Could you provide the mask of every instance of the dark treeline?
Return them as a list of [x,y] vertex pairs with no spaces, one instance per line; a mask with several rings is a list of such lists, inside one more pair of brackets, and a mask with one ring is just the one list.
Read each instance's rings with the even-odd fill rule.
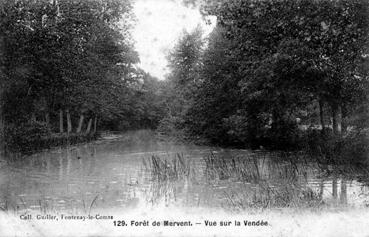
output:
[[255,148],[262,146],[275,149],[288,148],[300,148],[304,140],[328,142],[331,138],[335,138],[334,147],[341,146],[342,139],[350,140],[353,136],[364,136],[368,127],[368,85],[369,53],[368,49],[369,15],[369,2],[364,0],[232,0],[230,1],[184,1],[188,4],[201,4],[205,17],[211,15],[217,17],[217,26],[207,40],[202,38],[201,30],[197,29],[193,32],[184,33],[169,57],[172,71],[168,79],[174,95],[178,95],[175,100],[170,99],[171,110],[161,125],[168,130],[175,128],[197,137],[205,138],[213,144],[243,146]]
[[0,94],[1,98],[0,125],[1,140],[7,148],[21,148],[27,145],[31,146],[45,138],[52,137],[55,141],[56,137],[85,136],[94,135],[99,130],[119,130],[157,126],[161,112],[157,90],[159,83],[156,79],[134,66],[140,59],[134,49],[130,31],[134,24],[134,18],[132,14],[132,5],[131,1],[109,0],[6,0],[0,2]]
[[369,50],[368,46],[369,18],[369,3],[365,0],[185,0],[188,6],[200,6],[204,17],[215,16],[218,22],[212,33],[205,39],[200,26],[191,32],[184,32],[174,48],[168,56],[170,72],[165,81],[159,81],[135,66],[140,61],[130,33],[134,25],[131,1],[109,0],[7,0],[0,3],[0,91],[1,101],[0,133],[6,147],[22,148],[45,143],[45,138],[58,145],[71,138],[77,142],[95,136],[98,130],[123,130],[141,128],[157,128],[161,133],[210,142],[215,145],[278,149],[300,149],[306,145],[312,145],[320,151],[334,150],[336,154],[346,147],[359,151],[367,151],[367,134],[369,113],[368,92]]

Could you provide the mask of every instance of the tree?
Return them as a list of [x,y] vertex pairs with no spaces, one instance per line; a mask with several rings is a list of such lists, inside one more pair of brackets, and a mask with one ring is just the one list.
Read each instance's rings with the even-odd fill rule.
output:
[[[353,74],[357,65],[357,61],[361,56],[368,34],[367,30],[368,20],[367,16],[368,6],[367,1],[328,1],[322,0],[313,2],[304,0],[298,1],[277,0],[273,1],[235,1],[224,3],[218,10],[218,16],[221,26],[227,28],[227,37],[239,42],[232,52],[240,56],[240,70],[244,72],[244,86],[250,84],[249,75],[264,66],[264,61],[276,56],[284,46],[286,41],[294,42],[302,47],[306,53],[294,60],[296,68],[304,64],[304,80],[300,80],[300,84],[297,91],[301,92],[306,89],[310,90],[318,100],[327,102],[331,108],[334,123],[333,127],[336,133],[339,133],[341,108],[347,101],[352,101],[346,97],[352,93],[345,91],[351,88],[350,84],[355,84],[356,79]],[[290,57],[296,57],[296,52],[291,52]],[[258,78],[263,81],[263,76]]]
[[[297,1],[287,0],[256,1],[248,0],[236,0],[230,1],[202,2],[206,14],[215,15],[218,21],[216,29],[218,36],[211,36],[209,45],[204,55],[213,55],[213,57],[205,56],[201,77],[203,82],[199,89],[189,117],[194,131],[201,132],[209,138],[223,137],[221,143],[233,141],[239,143],[266,138],[275,142],[293,140],[297,132],[297,118],[309,113],[313,104],[329,105],[335,134],[340,135],[342,115],[348,120],[356,112],[346,108],[355,108],[359,101],[366,100],[365,91],[368,86],[367,75],[358,69],[362,63],[368,39],[368,3],[362,0],[350,1],[343,0],[335,1],[321,0],[315,1],[301,0]],[[327,107],[320,112],[323,128],[325,121]],[[195,122],[196,117],[200,118],[201,122]],[[212,46],[216,41],[217,47]]]
[[199,71],[201,67],[204,42],[202,37],[203,33],[200,27],[198,27],[191,32],[184,32],[173,49],[168,56],[169,66],[171,73],[167,76],[167,81],[164,85],[165,91],[167,115],[162,124],[162,130],[174,130],[167,128],[171,127],[180,129],[184,127],[184,117],[192,103],[193,95],[196,90],[200,80]]
[[[92,0],[86,1],[79,0],[53,1],[46,0],[22,1],[6,0],[0,4],[1,54],[1,83],[7,87],[2,87],[3,117],[7,127],[12,127],[21,128],[25,123],[42,122],[52,131],[63,133],[66,121],[67,133],[91,130],[92,124],[91,119],[94,119],[94,131],[97,125],[98,118],[103,121],[122,119],[128,119],[126,105],[131,102],[130,96],[134,93],[130,85],[136,79],[134,75],[136,71],[134,64],[139,61],[138,55],[133,46],[133,42],[130,35],[133,22],[132,6],[130,1],[109,0],[105,1]],[[79,121],[78,126],[72,127]]]
[[186,123],[192,133],[203,136],[209,139],[214,143],[226,144],[239,141],[234,141],[228,134],[228,130],[224,124],[224,119],[237,114],[237,111],[240,107],[240,90],[238,83],[240,78],[236,69],[237,64],[235,59],[228,49],[231,47],[231,42],[223,37],[224,32],[222,28],[217,27],[209,37],[209,41],[203,57],[199,78],[198,88],[194,94],[194,100],[186,115]]

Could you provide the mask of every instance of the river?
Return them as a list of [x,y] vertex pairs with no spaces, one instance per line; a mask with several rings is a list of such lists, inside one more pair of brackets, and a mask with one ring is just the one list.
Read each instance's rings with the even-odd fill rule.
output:
[[182,144],[157,139],[153,132],[144,130],[106,136],[94,142],[63,148],[56,148],[18,159],[7,157],[0,159],[0,206],[2,210],[18,213],[24,212],[61,213],[84,213],[96,210],[134,210],[144,206],[164,210],[197,208],[203,210],[219,211],[236,215],[246,211],[250,213],[260,213],[270,210],[313,210],[336,211],[365,210],[369,204],[369,176],[367,170],[354,167],[343,167],[317,163],[302,154],[228,149]]

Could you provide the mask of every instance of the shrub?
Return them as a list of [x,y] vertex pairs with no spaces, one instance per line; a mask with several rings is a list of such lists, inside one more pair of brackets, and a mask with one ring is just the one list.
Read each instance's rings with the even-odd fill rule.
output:
[[5,138],[5,145],[6,151],[13,153],[30,154],[39,151],[43,149],[47,149],[53,147],[62,146],[86,142],[96,139],[100,134],[52,134],[48,127],[45,123],[39,122],[32,122],[18,125],[9,125],[6,127]]
[[227,133],[228,143],[233,144],[245,144],[249,141],[247,141],[250,136],[248,132],[248,128],[249,124],[246,117],[245,116],[237,115],[233,115],[231,116],[223,119],[223,126],[227,131]]
[[326,162],[341,163],[368,163],[369,145],[369,138],[368,133],[364,132],[354,132],[341,136],[334,135],[331,129],[326,129],[323,133],[319,130],[308,130],[305,135],[304,138],[305,147],[311,154],[316,156],[317,158]]
[[291,150],[300,149],[300,146],[302,134],[297,125],[295,121],[287,120],[282,120],[272,124],[270,129],[267,130],[265,134],[261,139],[260,143],[264,146],[269,149],[276,150]]
[[5,145],[7,150],[12,151],[18,151],[22,152],[34,150],[35,146],[41,141],[43,137],[51,136],[51,131],[45,123],[33,121],[34,122],[23,123],[19,125],[11,124],[6,127],[5,136]]
[[170,137],[182,139],[184,138],[183,123],[184,123],[183,119],[180,118],[175,116],[168,116],[163,119],[160,122],[158,126],[157,130],[159,134],[163,134]]

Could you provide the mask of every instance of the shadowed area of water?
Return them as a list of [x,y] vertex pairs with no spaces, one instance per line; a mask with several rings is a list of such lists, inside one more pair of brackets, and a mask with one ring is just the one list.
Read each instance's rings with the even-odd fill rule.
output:
[[324,165],[313,162],[302,154],[225,149],[187,145],[181,145],[157,140],[152,131],[137,131],[122,135],[108,136],[95,142],[66,148],[59,148],[19,159],[3,158],[0,162],[0,207],[5,210],[22,210],[26,209],[46,211],[87,211],[93,208],[115,208],[130,209],[142,205],[186,207],[196,207],[227,210],[240,210],[250,208],[308,208],[325,207],[329,208],[356,207],[365,207],[369,205],[369,175],[365,168]]

